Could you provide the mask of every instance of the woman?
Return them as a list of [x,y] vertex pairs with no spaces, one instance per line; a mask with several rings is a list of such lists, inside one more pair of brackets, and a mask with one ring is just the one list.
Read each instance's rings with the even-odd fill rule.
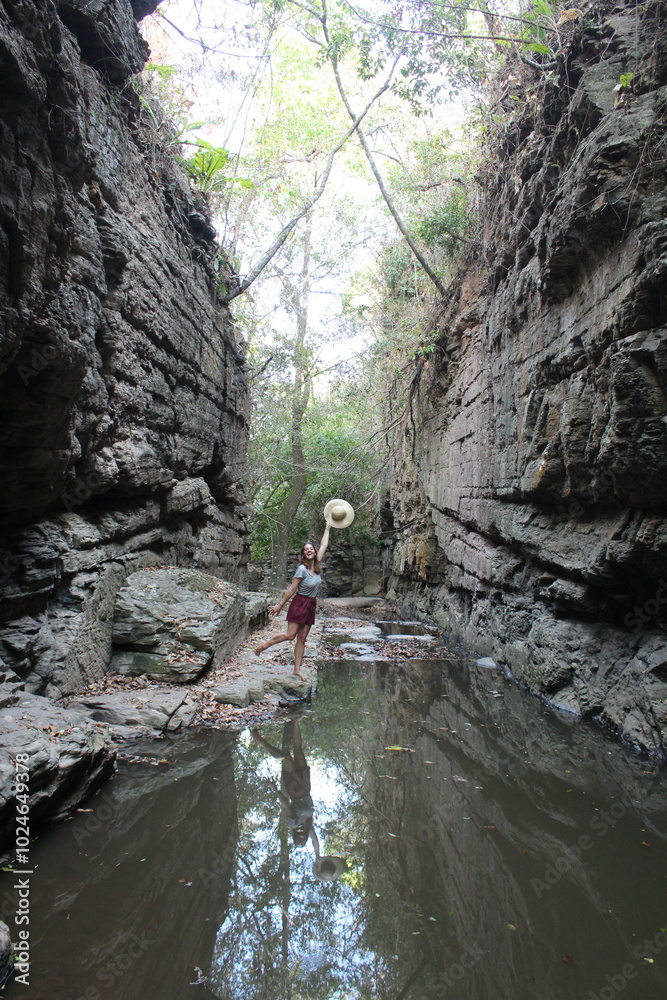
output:
[[[303,751],[302,740],[298,720],[289,720],[284,723],[283,748],[279,749],[266,740],[257,729],[251,729],[251,736],[274,757],[281,759],[281,790],[274,785],[285,809],[294,844],[299,847],[304,846],[311,838],[317,857],[319,853],[319,841],[313,825],[314,806],[311,791],[310,770]],[[291,755],[286,748],[291,744],[293,749]]]
[[306,638],[315,619],[316,598],[321,588],[321,562],[328,547],[331,524],[328,520],[318,551],[310,542],[306,542],[301,549],[299,564],[292,582],[280,601],[268,611],[274,618],[289,600],[293,598],[287,614],[288,630],[273,637],[253,650],[257,656],[274,644],[295,639],[294,674],[302,680],[307,680],[300,670],[303,657]]

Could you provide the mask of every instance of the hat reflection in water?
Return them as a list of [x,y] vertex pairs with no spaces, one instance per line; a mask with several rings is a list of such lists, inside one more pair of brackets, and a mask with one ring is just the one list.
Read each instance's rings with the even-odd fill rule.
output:
[[328,881],[333,881],[339,878],[347,869],[347,864],[344,858],[336,856],[328,856],[318,856],[313,865],[313,873],[318,879]]

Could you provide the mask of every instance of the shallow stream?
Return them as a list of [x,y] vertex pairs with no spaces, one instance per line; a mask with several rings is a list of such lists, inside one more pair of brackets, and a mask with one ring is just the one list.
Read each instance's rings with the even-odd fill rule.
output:
[[[262,738],[293,756],[299,733],[310,770],[313,835],[305,846],[295,845],[281,792],[281,761],[247,731],[235,736],[214,730],[191,732],[123,749],[141,759],[121,761],[117,775],[71,821],[47,833],[32,847],[31,986],[11,985],[7,996],[44,1000],[210,1000],[386,1000],[590,1000],[667,1000],[667,776],[665,769],[614,744],[599,730],[552,711],[499,674],[451,657],[438,666],[322,663],[313,707],[292,722],[261,726]],[[335,860],[313,867],[316,851]]]

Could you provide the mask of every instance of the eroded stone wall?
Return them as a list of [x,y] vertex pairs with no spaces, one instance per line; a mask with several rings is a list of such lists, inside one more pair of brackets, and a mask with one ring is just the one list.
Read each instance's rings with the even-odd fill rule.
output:
[[[443,319],[436,354],[424,375],[421,420],[413,457],[411,439],[391,498],[399,539],[393,557],[391,585],[405,605],[435,615],[446,628],[504,664],[518,678],[560,706],[606,722],[634,744],[663,755],[667,749],[667,129],[667,23],[663,4],[605,4],[586,9],[551,78],[519,64],[508,78],[501,104],[508,117],[486,179],[484,231],[479,258],[468,267]],[[632,73],[632,90],[617,88],[622,74]]]
[[156,6],[148,0],[0,0],[0,359],[0,527],[0,613],[5,624],[0,641],[0,658],[35,691],[58,695],[76,690],[84,679],[100,676],[108,667],[113,599],[128,573],[148,564],[192,564],[243,585],[247,561],[243,495],[240,483],[246,448],[248,401],[242,349],[216,287],[214,230],[178,167],[160,145],[132,80],[149,53],[134,20]]

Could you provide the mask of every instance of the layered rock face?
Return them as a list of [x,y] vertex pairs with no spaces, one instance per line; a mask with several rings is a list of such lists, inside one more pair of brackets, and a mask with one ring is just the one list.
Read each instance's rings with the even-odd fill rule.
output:
[[245,455],[248,404],[243,355],[216,285],[214,232],[181,173],[156,140],[152,122],[131,80],[149,54],[134,20],[156,6],[141,0],[0,0],[0,304],[4,318],[0,339],[1,494],[0,614],[6,626],[0,639],[0,658],[35,692],[58,696],[76,691],[85,680],[98,677],[109,667],[114,596],[130,572],[158,564],[194,565],[242,585],[246,570],[246,533],[240,477]]
[[513,95],[521,108],[503,126],[497,164],[488,169],[482,252],[466,272],[446,311],[423,402],[415,452],[404,456],[401,479],[392,495],[395,527],[421,517],[421,526],[406,528],[394,551],[392,584],[406,606],[434,614],[445,627],[508,666],[513,675],[558,705],[608,723],[633,744],[658,754],[667,752],[667,274],[667,23],[663,4],[606,4],[591,10],[577,26],[553,78],[522,67],[522,80],[509,78],[503,97],[509,117]]

